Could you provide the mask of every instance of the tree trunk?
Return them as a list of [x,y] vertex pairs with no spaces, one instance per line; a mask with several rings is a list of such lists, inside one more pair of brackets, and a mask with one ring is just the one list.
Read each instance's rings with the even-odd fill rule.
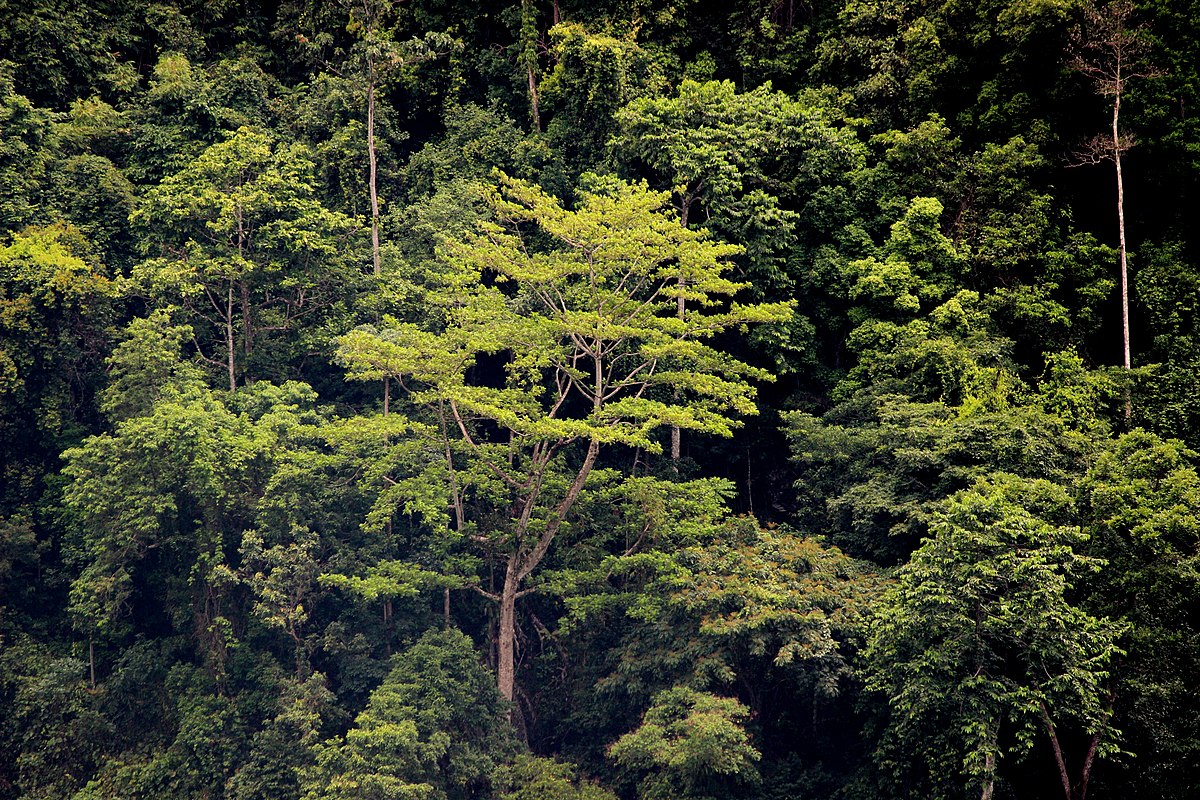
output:
[[1049,737],[1059,774],[1061,784],[1064,794],[1065,800],[1074,800],[1069,773],[1055,727],[1043,702],[1041,708],[1042,718]]
[[227,364],[229,387],[231,392],[236,390],[235,356],[236,350],[234,332],[234,283],[230,280],[227,293],[227,297],[225,318],[227,357]]
[[[1127,251],[1124,210],[1123,175],[1121,159],[1121,144],[1119,134],[1119,117],[1121,96],[1119,91],[1114,98],[1112,124],[1113,154],[1117,180],[1117,206],[1119,229],[1120,275],[1123,335],[1123,362],[1126,370],[1131,370],[1131,355],[1129,309],[1129,295],[1127,261]],[[1130,425],[1132,414],[1131,391],[1127,384],[1124,395],[1124,417],[1126,426]]]
[[371,215],[371,230],[373,269],[376,276],[380,275],[382,270],[380,243],[380,218],[377,188],[377,164],[375,132],[376,79],[374,61],[370,60],[368,68],[367,103],[367,139],[369,162],[369,192]]
[[995,753],[989,751],[985,756],[985,773],[981,794],[981,800],[992,800],[994,792],[995,758]]
[[538,92],[533,63],[527,64],[527,75],[531,107],[532,122],[534,133],[540,133],[541,131]]
[[[498,689],[505,699],[512,701],[515,696],[515,603],[521,593],[520,586],[524,579],[537,568],[546,555],[559,529],[580,493],[594,465],[599,452],[599,441],[591,440],[582,463],[564,497],[553,510],[553,514],[532,549],[525,551],[520,546],[508,556],[503,584],[498,598],[499,612],[499,626],[497,636],[497,675]],[[517,523],[516,538],[519,543],[528,531],[529,515],[537,498],[535,494],[527,498],[521,521]]]
[[502,696],[509,701],[513,701],[515,693],[515,605],[519,581],[518,563],[519,555],[515,553],[509,556],[499,600],[499,620],[497,640],[497,670],[498,688]]
[[[679,426],[671,426],[671,432],[670,453],[672,461],[677,463],[681,457],[681,432]],[[681,200],[681,215],[680,219],[682,227],[687,228],[690,206],[694,198],[689,195],[685,195]],[[685,319],[686,301],[682,294],[685,283],[682,275],[679,280],[679,286],[681,293],[678,299],[677,308],[678,319]],[[675,394],[675,398],[678,399],[678,389]]]
[[537,44],[538,32],[532,0],[522,0],[522,6],[521,39],[520,43],[521,49],[520,61],[525,65],[531,109],[532,125],[534,133],[541,133],[539,102],[536,72],[537,60]]

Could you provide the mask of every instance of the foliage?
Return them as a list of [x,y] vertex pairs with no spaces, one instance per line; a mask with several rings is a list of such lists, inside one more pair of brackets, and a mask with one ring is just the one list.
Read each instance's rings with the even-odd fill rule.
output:
[[868,687],[886,694],[890,708],[889,736],[881,753],[883,769],[902,781],[913,780],[899,751],[918,755],[916,782],[953,795],[956,772],[989,793],[1003,755],[1027,753],[1043,725],[1052,738],[1057,728],[1071,724],[1100,739],[1101,752],[1112,749],[1109,690],[1112,663],[1122,652],[1118,643],[1125,626],[1089,613],[1070,598],[1076,581],[1103,564],[1079,552],[1086,538],[1071,522],[1069,497],[1054,484],[997,473],[941,503],[930,523],[931,534],[897,575],[897,583],[882,602],[866,657],[870,669]]
[[[589,798],[1161,797],[1196,797],[1200,714],[1191,677],[1200,658],[1196,232],[1200,26],[1197,0],[885,0],[702,2],[698,0],[279,0],[0,0],[0,748],[0,799]],[[1122,198],[1102,171],[1072,167],[1120,157]],[[1132,370],[1118,344],[1128,301]]]
[[659,693],[637,729],[623,736],[609,747],[609,756],[622,766],[635,771],[653,770],[639,785],[639,796],[648,800],[672,797],[699,798],[711,797],[723,787],[741,782],[752,782],[758,777],[755,764],[762,756],[752,745],[743,727],[749,711],[735,700],[680,687]]

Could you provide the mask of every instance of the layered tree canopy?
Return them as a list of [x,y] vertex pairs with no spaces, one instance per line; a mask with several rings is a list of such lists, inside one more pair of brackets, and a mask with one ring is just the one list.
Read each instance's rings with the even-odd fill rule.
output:
[[708,0],[377,0],[181,3],[170,0],[0,1],[0,800],[481,800],[1190,798],[1200,794],[1200,518],[1196,196],[1200,187],[1200,11],[1191,0],[712,2]]

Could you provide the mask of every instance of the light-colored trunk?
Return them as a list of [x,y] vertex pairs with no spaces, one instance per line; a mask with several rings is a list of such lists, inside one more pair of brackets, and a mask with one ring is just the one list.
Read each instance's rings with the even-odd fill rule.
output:
[[[1113,153],[1117,182],[1117,206],[1119,230],[1120,273],[1123,337],[1123,362],[1126,370],[1131,370],[1131,354],[1129,308],[1129,291],[1124,206],[1123,175],[1121,157],[1121,145],[1119,133],[1119,117],[1121,98],[1119,91],[1114,98],[1112,125]],[[1131,422],[1132,412],[1131,392],[1127,385],[1124,395],[1124,418],[1127,425]]]
[[985,754],[985,774],[981,794],[981,800],[992,800],[994,792],[994,780],[996,761],[994,752],[989,752]]
[[1041,707],[1042,718],[1049,737],[1059,774],[1060,780],[1064,794],[1065,800],[1073,800],[1069,772],[1057,733],[1046,706],[1042,702]]
[[227,297],[225,318],[227,357],[227,364],[229,387],[231,392],[236,390],[235,355],[236,351],[234,329],[234,282],[230,280],[227,292]]
[[377,162],[375,134],[376,80],[374,62],[368,66],[369,73],[367,91],[367,139],[369,163],[369,194],[371,214],[371,231],[373,268],[375,276],[381,275],[382,268],[380,241],[380,216],[377,189]]
[[520,41],[521,53],[520,60],[524,62],[528,86],[533,130],[535,134],[541,132],[540,113],[536,69],[536,48],[537,30],[535,26],[535,12],[533,7],[532,0],[522,0],[522,12]]
[[[583,461],[564,497],[554,509],[551,517],[532,549],[525,551],[520,548],[508,556],[502,588],[498,597],[499,615],[497,638],[497,683],[501,695],[511,702],[515,695],[515,602],[523,593],[520,587],[525,578],[534,571],[545,557],[557,533],[577,499],[594,465],[599,452],[599,442],[592,440]],[[517,526],[516,539],[520,542],[528,532],[529,515],[537,496],[531,496],[525,500],[526,507]]]
[[[677,463],[681,457],[681,429],[677,426],[671,426],[671,433],[670,452],[672,461]],[[681,275],[679,281],[680,295],[677,302],[677,315],[680,320],[684,319],[686,310],[686,302],[682,292],[686,282]],[[681,215],[680,219],[682,227],[687,228],[690,206],[693,199],[689,196],[685,196],[681,202]],[[678,389],[674,397],[678,400]]]
[[538,91],[536,77],[533,65],[529,64],[527,67],[527,75],[529,92],[531,105],[532,122],[534,133],[541,133]]
[[497,638],[497,681],[500,694],[511,703],[515,695],[515,605],[520,578],[517,569],[518,555],[514,554],[509,557],[499,599],[499,618]]

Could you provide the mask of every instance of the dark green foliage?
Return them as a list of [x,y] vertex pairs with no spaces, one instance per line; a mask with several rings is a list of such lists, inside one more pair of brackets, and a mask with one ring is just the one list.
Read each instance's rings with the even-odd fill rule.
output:
[[1080,553],[1086,539],[1073,522],[1069,496],[1052,483],[995,473],[938,505],[930,522],[930,535],[898,574],[877,615],[868,651],[868,688],[885,693],[892,716],[879,753],[885,780],[899,796],[955,797],[959,773],[989,794],[1005,757],[1027,753],[1037,737],[1074,726],[1080,728],[1101,754],[1112,751],[1110,668],[1122,651],[1117,642],[1125,627],[1071,602],[1072,588],[1088,573],[1105,565]]
[[[1194,0],[745,0],[337,0],[0,0],[0,799],[181,800],[785,798],[1192,798],[1200,765],[1200,527],[1200,334],[1195,211],[1200,191],[1200,16]],[[1119,87],[1125,236],[1130,252],[1132,370],[1123,364],[1113,151],[1085,144],[1110,126]],[[1137,43],[1126,86],[1097,85],[1080,60],[1105,51],[1096,19],[1123,19]]]
[[454,800],[486,796],[494,767],[517,753],[516,739],[504,720],[505,708],[491,675],[480,663],[470,638],[455,630],[428,633],[392,659],[393,666],[343,739],[327,742],[317,749],[316,765],[305,775],[304,800],[419,798]]

